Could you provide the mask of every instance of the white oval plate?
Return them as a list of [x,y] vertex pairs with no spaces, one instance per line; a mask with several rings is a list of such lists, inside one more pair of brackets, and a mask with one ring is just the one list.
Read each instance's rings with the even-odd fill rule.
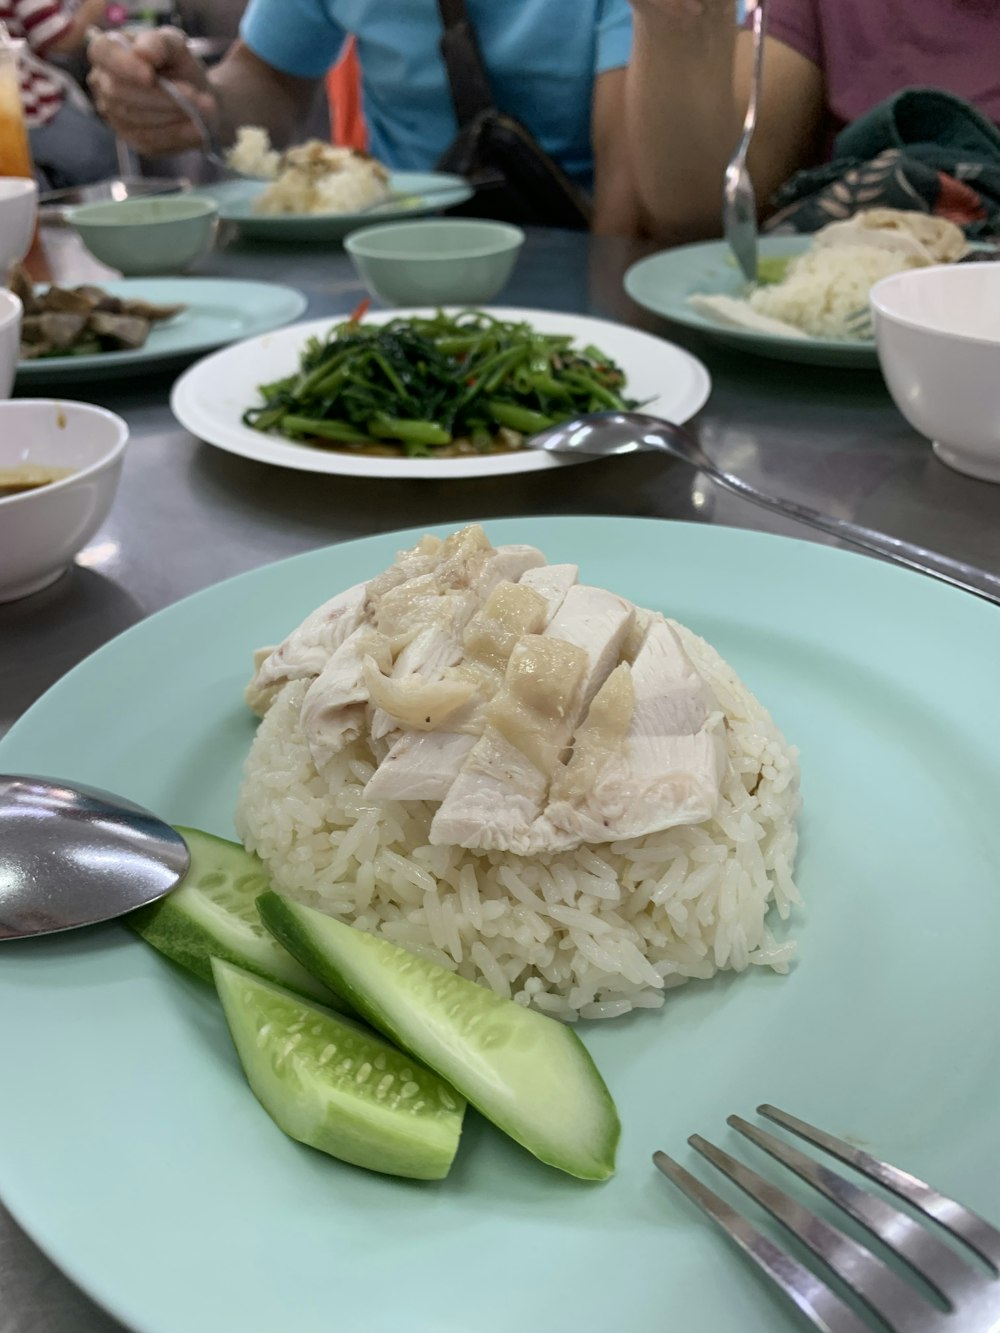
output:
[[[178,422],[204,442],[245,457],[299,470],[357,476],[452,478],[527,472],[588,460],[559,457],[529,450],[471,458],[427,459],[386,458],[337,452],[256,431],[242,424],[243,412],[260,401],[256,387],[295,372],[302,349],[309,336],[322,336],[345,314],[295,325],[236,344],[195,364],[175,383],[170,405]],[[642,410],[683,425],[705,404],[712,385],[706,367],[689,353],[653,335],[600,319],[547,311],[513,308],[490,308],[490,314],[503,320],[526,321],[543,333],[570,334],[579,345],[595,344],[625,371],[627,395],[643,404]],[[372,323],[436,313],[430,309],[397,309],[368,313],[366,320]]]

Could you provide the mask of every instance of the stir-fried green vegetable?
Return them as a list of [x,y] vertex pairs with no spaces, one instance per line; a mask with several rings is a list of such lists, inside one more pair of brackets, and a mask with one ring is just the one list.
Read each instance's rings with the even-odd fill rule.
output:
[[264,403],[245,412],[244,423],[260,431],[275,431],[296,440],[364,451],[392,446],[410,456],[452,455],[458,452],[487,452],[518,447],[525,437],[581,413],[637,406],[623,395],[625,374],[596,348],[575,349],[571,335],[541,334],[528,323],[508,323],[472,309],[453,316],[440,313],[430,318],[398,319],[374,326],[351,319],[332,328],[325,339],[309,339],[297,374],[259,388]]

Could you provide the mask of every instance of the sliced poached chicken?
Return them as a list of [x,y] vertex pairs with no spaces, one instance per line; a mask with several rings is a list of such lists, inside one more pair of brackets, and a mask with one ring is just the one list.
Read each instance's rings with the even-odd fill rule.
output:
[[493,548],[477,525],[444,538],[426,537],[376,578],[323,603],[279,647],[259,653],[246,699],[261,714],[287,681],[309,678],[299,722],[319,770],[356,738],[366,738],[381,761],[365,789],[366,799],[437,802],[429,833],[430,843],[527,855],[634,837],[712,817],[727,764],[723,714],[669,622],[604,589],[579,584],[575,565],[546,565],[541,553],[528,545]]

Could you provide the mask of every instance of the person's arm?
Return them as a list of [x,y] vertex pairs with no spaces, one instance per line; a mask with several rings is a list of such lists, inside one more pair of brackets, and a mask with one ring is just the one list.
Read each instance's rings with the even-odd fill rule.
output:
[[176,152],[201,146],[200,132],[157,85],[157,75],[169,77],[194,101],[207,121],[213,124],[221,141],[228,144],[241,124],[263,126],[277,146],[287,145],[305,119],[312,104],[317,80],[284,73],[260,58],[239,38],[209,75],[188,50],[184,35],[173,29],[160,29],[138,36],[130,48],[107,35],[95,37],[88,50],[92,67],[89,80],[98,110],[114,131],[141,153],[151,155]]
[[106,0],[83,0],[82,4],[73,12],[67,15],[68,22],[61,33],[54,39],[41,46],[34,47],[39,54],[73,55],[86,45],[88,29],[104,20],[106,9]]
[[[734,0],[634,0],[634,44],[625,93],[628,139],[639,195],[651,219],[654,234],[669,244],[718,235],[720,230],[724,170],[739,138],[752,78],[751,35],[737,31]],[[763,85],[757,125],[748,160],[761,208],[784,180],[813,159],[823,120],[823,76],[818,66],[783,42],[768,37],[765,44]]]
[[625,140],[625,118],[624,114],[626,70],[612,69],[597,75],[594,87],[592,118],[592,139],[595,163],[592,232],[601,235],[635,235],[643,231],[643,218],[630,155]]

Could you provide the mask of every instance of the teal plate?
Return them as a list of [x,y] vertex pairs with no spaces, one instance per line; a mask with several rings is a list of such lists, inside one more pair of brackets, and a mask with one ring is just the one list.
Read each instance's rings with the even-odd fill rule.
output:
[[308,300],[298,289],[271,283],[190,277],[119,279],[99,284],[112,295],[145,300],[158,304],[184,304],[188,308],[173,319],[152,327],[143,348],[80,356],[62,356],[20,362],[17,369],[17,386],[80,379],[100,379],[143,373],[183,363],[214,349],[273,329],[297,319],[308,307]]
[[[431,1185],[396,1181],[346,1166],[283,1138],[246,1088],[213,996],[116,926],[0,946],[0,1195],[31,1235],[91,1295],[142,1333],[500,1333],[539,1328],[551,1333],[775,1332],[801,1325],[650,1162],[660,1146],[712,1179],[684,1140],[698,1130],[781,1179],[779,1170],[724,1127],[725,1116],[770,1101],[884,1155],[1000,1219],[1000,1031],[998,1024],[1000,714],[995,706],[1000,617],[988,604],[863,556],[746,531],[636,519],[551,517],[488,523],[492,540],[538,542],[553,561],[580,561],[583,577],[682,619],[719,647],[802,750],[804,808],[798,877],[806,906],[792,923],[801,956],[787,977],[757,971],[671,991],[665,1009],[580,1028],[619,1105],[624,1128],[617,1176],[603,1186],[585,1185],[544,1167],[471,1113],[451,1178]],[[137,625],[80,665],[38,702],[0,744],[0,770],[56,774],[123,792],[172,820],[226,833],[253,724],[241,701],[254,647],[274,641],[330,594],[383,568],[416,534],[390,534],[310,553],[215,586]]]
[[234,180],[203,187],[193,193],[213,197],[218,204],[220,218],[238,225],[244,237],[280,242],[312,242],[337,241],[361,227],[428,215],[467,201],[474,192],[461,177],[443,172],[391,172],[389,184],[395,199],[363,213],[345,214],[296,214],[264,216],[253,213],[253,204],[266,187],[264,183],[248,180]]
[[[747,286],[727,244],[721,240],[678,247],[649,257],[634,264],[625,274],[624,287],[630,297],[648,310],[696,330],[720,343],[772,359],[838,367],[877,368],[878,360],[874,340],[849,342],[819,338],[792,338],[729,327],[694,309],[687,301],[692,294],[743,296]],[[763,257],[784,257],[803,253],[811,243],[810,236],[793,237],[761,237],[759,254]]]

